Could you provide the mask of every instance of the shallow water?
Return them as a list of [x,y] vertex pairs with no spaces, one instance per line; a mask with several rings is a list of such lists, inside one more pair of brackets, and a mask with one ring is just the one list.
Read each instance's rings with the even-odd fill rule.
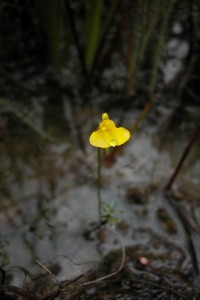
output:
[[[157,105],[152,110],[139,129],[116,157],[115,163],[109,166],[103,164],[102,173],[102,188],[101,195],[103,201],[115,203],[118,220],[114,230],[108,226],[104,229],[101,244],[95,232],[91,240],[87,240],[82,233],[98,220],[97,192],[96,187],[97,163],[97,150],[88,144],[88,138],[91,132],[96,129],[97,122],[101,115],[99,111],[94,112],[93,118],[85,108],[77,120],[80,126],[85,148],[81,147],[80,141],[77,137],[76,120],[70,124],[71,130],[61,142],[45,142],[36,135],[30,136],[30,130],[26,128],[20,128],[20,132],[8,132],[4,141],[1,145],[1,167],[2,171],[1,182],[1,237],[4,247],[4,252],[1,256],[2,264],[13,276],[13,283],[19,285],[24,281],[24,273],[15,266],[27,269],[30,273],[42,271],[34,260],[38,260],[46,264],[57,263],[62,267],[58,278],[63,280],[77,275],[93,266],[111,251],[120,248],[120,240],[129,249],[138,249],[135,255],[150,257],[152,267],[159,268],[163,266],[183,271],[192,271],[194,267],[194,262],[188,242],[188,237],[181,219],[172,203],[175,194],[179,204],[194,222],[194,226],[199,226],[195,220],[199,220],[200,212],[199,198],[200,192],[200,171],[199,140],[196,141],[173,187],[174,194],[172,198],[162,192],[170,178],[195,125],[195,121],[198,117],[197,111],[185,107],[184,116],[177,118],[173,106]],[[126,113],[123,126],[129,128],[133,123],[139,111],[135,109]],[[117,123],[122,114],[120,110],[114,109],[109,112],[110,117]]]

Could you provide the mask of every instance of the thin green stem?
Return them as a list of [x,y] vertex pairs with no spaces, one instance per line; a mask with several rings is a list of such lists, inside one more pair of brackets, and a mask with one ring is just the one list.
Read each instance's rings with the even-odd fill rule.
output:
[[99,223],[101,223],[101,203],[102,205],[101,200],[101,148],[98,148],[98,167],[97,182],[97,190],[98,206],[98,211],[99,219]]

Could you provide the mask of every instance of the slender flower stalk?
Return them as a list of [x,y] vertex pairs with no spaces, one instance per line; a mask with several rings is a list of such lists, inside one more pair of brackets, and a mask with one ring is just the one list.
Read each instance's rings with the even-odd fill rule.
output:
[[98,148],[98,164],[97,185],[97,190],[98,206],[99,222],[103,221],[102,220],[102,213],[101,188],[101,148],[104,148],[107,152],[110,147],[113,147],[121,145],[128,141],[130,137],[130,132],[126,129],[123,127],[116,127],[115,122],[110,119],[107,113],[103,113],[102,116],[102,120],[99,124],[99,125],[98,129],[91,134],[89,140],[91,145]]
[[102,149],[98,148],[98,166],[97,183],[97,191],[98,207],[99,223],[101,223],[102,212],[101,203],[102,205],[101,196],[101,150]]

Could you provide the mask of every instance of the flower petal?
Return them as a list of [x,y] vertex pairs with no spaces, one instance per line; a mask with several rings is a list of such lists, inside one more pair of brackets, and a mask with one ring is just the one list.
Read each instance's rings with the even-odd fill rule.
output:
[[91,144],[92,145],[96,147],[105,148],[106,148],[110,147],[109,140],[108,135],[107,137],[107,133],[105,130],[105,132],[98,130],[94,132],[93,132],[90,137],[89,140]]
[[117,142],[117,146],[121,145],[127,141],[128,141],[130,137],[130,133],[129,130],[128,130],[123,127],[118,127],[120,128],[116,128],[115,135]]

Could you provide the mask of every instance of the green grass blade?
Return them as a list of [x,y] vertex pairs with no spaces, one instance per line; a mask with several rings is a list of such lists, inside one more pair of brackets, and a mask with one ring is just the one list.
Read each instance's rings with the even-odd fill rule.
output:
[[85,59],[88,70],[91,70],[95,56],[96,51],[98,46],[100,33],[101,19],[103,7],[103,0],[91,1],[87,1],[86,8],[86,27],[85,34],[86,38],[85,42],[86,46],[85,51]]
[[55,141],[53,137],[52,137],[38,126],[29,118],[28,118],[15,107],[15,104],[10,101],[6,99],[1,99],[0,97],[0,108],[1,106],[7,109],[7,111],[8,111],[16,116],[21,122],[25,124],[34,131],[40,136],[45,139],[46,139],[51,142]]
[[168,2],[167,7],[164,7],[162,12],[163,14],[163,19],[159,33],[157,43],[153,60],[153,62],[151,74],[151,79],[150,83],[149,94],[150,98],[151,98],[153,94],[155,89],[158,76],[158,68],[160,59],[162,52],[163,47],[165,38],[165,34],[167,29],[168,23],[170,16],[172,10],[175,4],[176,0],[172,0]]

